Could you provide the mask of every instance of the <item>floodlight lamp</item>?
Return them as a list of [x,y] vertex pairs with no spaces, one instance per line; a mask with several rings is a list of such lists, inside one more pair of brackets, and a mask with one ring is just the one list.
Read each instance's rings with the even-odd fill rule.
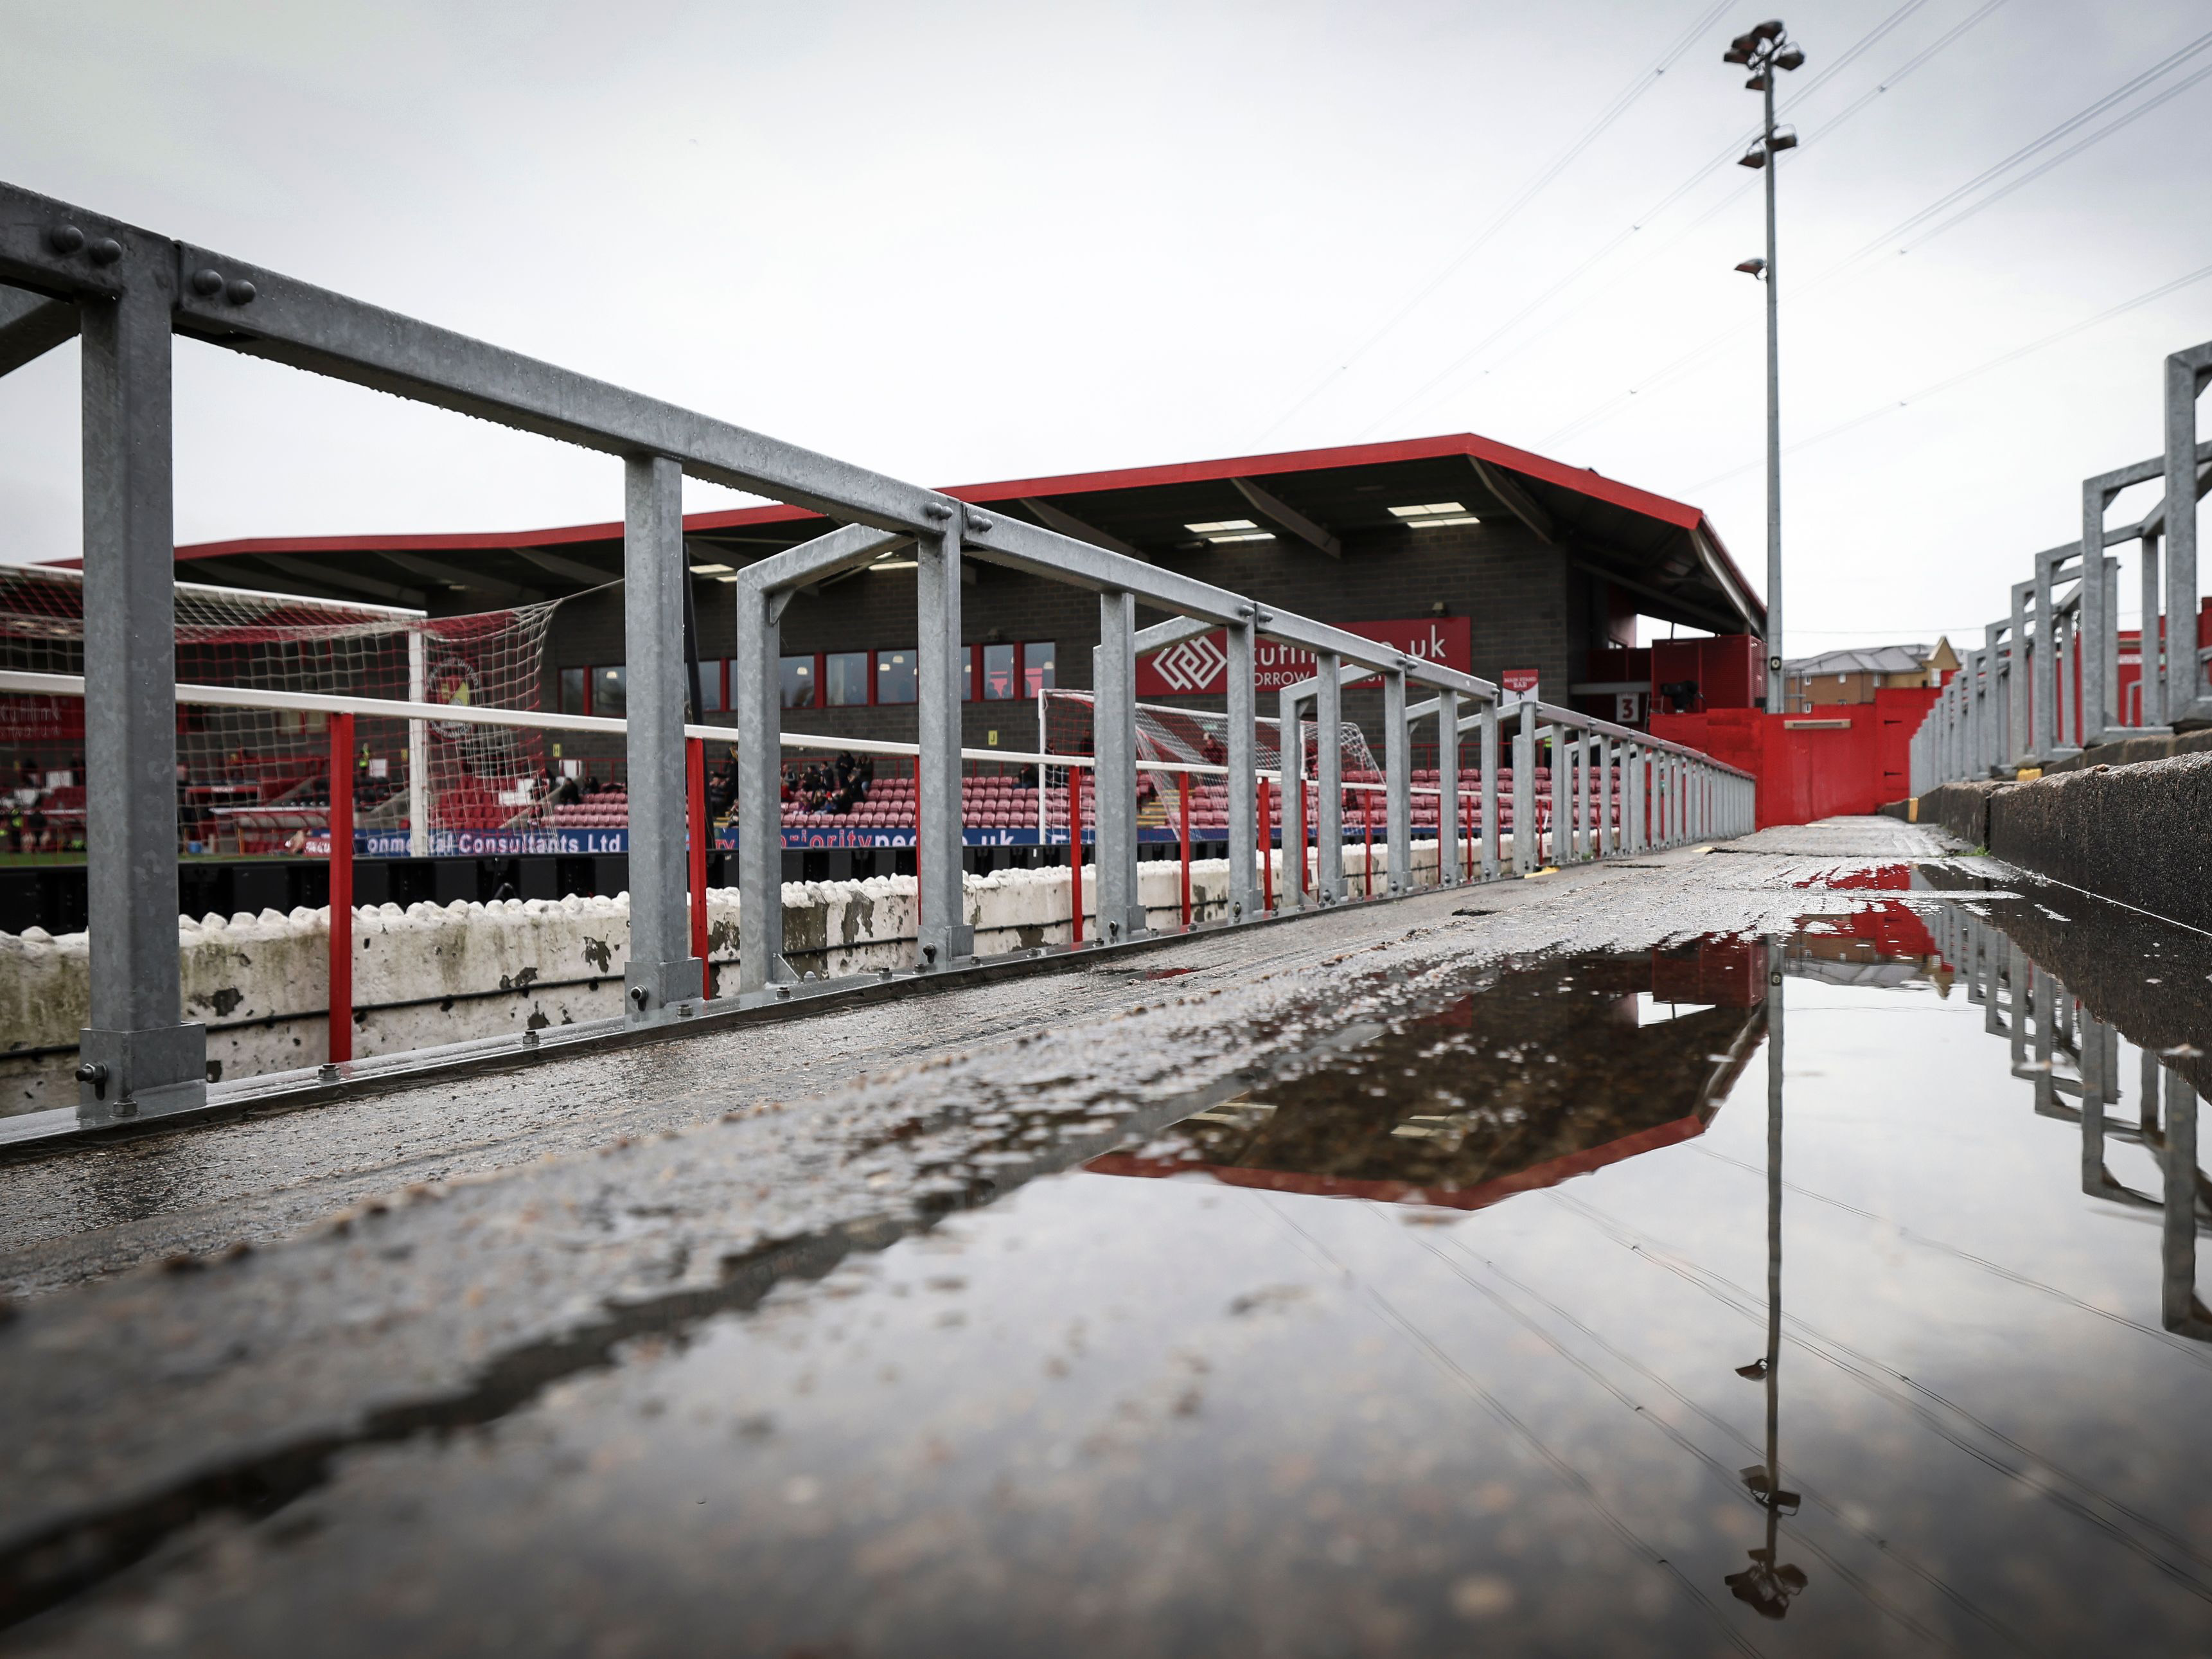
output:
[[1778,128],[1767,143],[1770,150],[1779,151],[1797,147],[1799,141],[1793,127]]
[[1784,70],[1795,70],[1805,62],[1805,54],[1800,47],[1791,44],[1775,56],[1774,62]]
[[1767,159],[1763,147],[1755,146],[1741,159],[1737,165],[1755,170],[1765,167]]
[[1770,20],[1755,26],[1750,33],[1760,41],[1771,41],[1779,40],[1784,32],[1784,24],[1779,20]]
[[1745,84],[1747,89],[1763,92],[1766,90],[1768,83],[1767,72],[1763,70],[1759,73],[1747,79]]
[[1758,277],[1763,276],[1765,268],[1765,262],[1763,258],[1753,257],[1741,262],[1734,268],[1738,271]]
[[1723,62],[1729,64],[1746,65],[1749,61],[1749,51],[1740,45],[1734,45],[1723,55]]

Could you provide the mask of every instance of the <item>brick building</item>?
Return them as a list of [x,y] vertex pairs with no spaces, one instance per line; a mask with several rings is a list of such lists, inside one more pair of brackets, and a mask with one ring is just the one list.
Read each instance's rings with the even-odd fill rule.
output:
[[[1451,623],[1422,634],[1479,676],[1534,666],[1545,699],[1565,702],[1595,651],[1632,641],[1638,613],[1725,635],[1759,631],[1764,611],[1698,509],[1468,434],[1455,436],[955,488],[948,493],[1340,625]],[[201,582],[420,606],[441,615],[562,598],[550,635],[544,705],[576,713],[620,713],[623,654],[619,523],[513,533],[252,539],[179,548],[179,574]],[[892,552],[874,566],[799,597],[781,621],[787,728],[842,736],[913,738],[915,579],[911,556]],[[1086,592],[969,560],[962,611],[971,675],[965,739],[970,746],[1032,747],[1036,687],[1086,688],[1098,629],[1097,599]],[[728,720],[726,663],[734,642],[727,583],[739,566],[822,532],[825,521],[802,510],[778,506],[692,514],[685,523],[706,720]],[[1372,729],[1381,712],[1379,691],[1346,693],[1346,715]],[[1218,708],[1218,696],[1176,694],[1152,679],[1153,697]]]

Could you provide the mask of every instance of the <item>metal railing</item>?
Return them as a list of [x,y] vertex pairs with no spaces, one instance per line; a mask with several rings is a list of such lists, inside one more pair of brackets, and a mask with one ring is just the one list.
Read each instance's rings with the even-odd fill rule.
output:
[[[2083,480],[2079,538],[2032,556],[2028,574],[2012,586],[2008,613],[1986,625],[1982,642],[1970,647],[1911,742],[1911,782],[1916,796],[1944,782],[2008,777],[2126,738],[2170,733],[2183,726],[2212,723],[2211,651],[2198,643],[2197,502],[2212,485],[2212,443],[2197,441],[2197,403],[2212,377],[2212,342],[2170,355],[2164,364],[2164,453]],[[2124,700],[2119,602],[2122,561],[2106,550],[2134,544],[2142,621],[2136,699]],[[2108,527],[2105,521],[2115,500],[2127,489],[2162,481],[2164,497],[2133,524]]]
[[[0,372],[77,333],[82,349],[90,1021],[82,1035],[81,1111],[91,1121],[192,1109],[205,1100],[204,1031],[182,1018],[176,939],[171,343],[176,334],[623,458],[630,927],[625,1018],[649,1024],[696,1012],[705,990],[688,916],[682,479],[688,475],[824,514],[838,528],[745,568],[735,584],[741,910],[757,937],[741,951],[740,1002],[788,994],[781,944],[778,629],[786,605],[800,589],[911,544],[917,568],[920,952],[924,973],[970,959],[975,944],[963,905],[959,738],[962,562],[969,557],[1095,592],[1100,605],[1095,749],[1099,935],[1109,944],[1147,931],[1137,887],[1135,661],[1139,652],[1214,626],[1227,630],[1229,925],[1260,918],[1267,896],[1256,876],[1254,645],[1261,634],[1315,653],[1316,724],[1334,738],[1343,669],[1354,665],[1384,679],[1389,892],[1411,888],[1409,720],[1498,720],[1498,687],[1331,626],[1066,535],[317,288],[275,271],[12,186],[0,185],[0,281],[30,293],[0,295]],[[1522,706],[1514,733],[1516,824],[1533,823],[1534,750],[1542,725],[1575,763],[1553,772],[1554,822],[1571,826],[1571,851],[1597,856],[1750,829],[1753,780],[1695,751],[1560,708]],[[1607,839],[1589,803],[1594,754],[1625,757],[1632,828]],[[1340,837],[1324,835],[1316,898],[1341,898]],[[1340,813],[1324,740],[1320,813]],[[1169,611],[1169,622],[1139,631],[1139,604]],[[1516,836],[1516,864],[1528,868],[1537,853]],[[1407,707],[1411,686],[1436,693],[1433,702]],[[1444,834],[1459,836],[1457,787]]]
[[[2086,1196],[2158,1218],[2162,1235],[2160,1310],[2165,1328],[2198,1341],[2212,1341],[2212,1321],[2195,1291],[2197,1242],[2212,1226],[2205,1195],[2212,1188],[2198,1163],[2197,1123],[2201,1098],[2187,1077],[2185,1055],[2141,1041],[2134,1081],[2124,1076],[2119,1030],[1993,923],[1954,903],[1921,913],[1942,957],[1957,971],[1970,1000],[1984,1007],[1984,1030],[2008,1039],[2014,1077],[2030,1087],[2035,1115],[2080,1126],[2081,1189]],[[2111,1150],[2131,1143],[2148,1155],[2159,1177],[2156,1190],[2131,1189],[2111,1171]],[[2131,1115],[2118,1109],[2130,1092],[2135,1109]]]

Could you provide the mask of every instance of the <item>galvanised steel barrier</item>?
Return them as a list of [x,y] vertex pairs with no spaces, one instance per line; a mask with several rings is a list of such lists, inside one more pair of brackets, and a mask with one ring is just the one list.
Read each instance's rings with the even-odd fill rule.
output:
[[[2031,1087],[2033,1109],[2039,1116],[2077,1123],[2081,1132],[2081,1185],[2085,1195],[2158,1218],[2162,1235],[2161,1314],[2165,1328],[2199,1341],[2212,1340],[2212,1317],[2196,1292],[2198,1240],[2212,1224],[2204,1204],[2209,1180],[2199,1165],[2197,1122],[2202,1101],[2185,1073],[2185,1054],[2140,1044],[2134,1081],[2124,1077],[2119,1030],[1995,925],[1954,903],[1921,911],[1941,957],[1955,969],[1970,1000],[1984,1007],[1984,1030],[2008,1038],[2014,1076]],[[2159,1179],[2154,1189],[2132,1189],[2112,1175],[2107,1151],[2115,1144],[2132,1143],[2148,1155]],[[2131,1093],[2133,1114],[2118,1109]]]
[[[1231,925],[1257,920],[1254,645],[1262,634],[1316,654],[1324,774],[1335,750],[1336,692],[1347,664],[1383,678],[1390,893],[1411,887],[1410,717],[1461,722],[1460,700],[1495,716],[1498,687],[1326,624],[999,513],[325,290],[264,268],[12,186],[0,185],[0,282],[27,293],[0,295],[0,373],[77,333],[82,340],[85,649],[91,1020],[82,1034],[81,1112],[90,1121],[192,1110],[205,1100],[204,1030],[181,1018],[176,938],[171,338],[182,336],[623,458],[626,471],[624,568],[631,906],[626,1019],[652,1024],[696,1012],[703,994],[702,963],[688,939],[681,479],[687,475],[822,513],[839,527],[745,568],[736,584],[742,913],[759,936],[742,950],[739,1002],[788,995],[781,944],[777,634],[783,609],[798,589],[911,544],[917,568],[919,858],[921,973],[972,959],[960,856],[961,562],[970,557],[1094,591],[1101,606],[1095,738],[1101,943],[1139,937],[1133,676],[1137,653],[1186,630],[1226,628]],[[1605,849],[1585,789],[1559,793],[1594,743],[1619,752],[1650,817],[1611,836],[1619,852],[1750,830],[1752,780],[1694,751],[1565,709],[1522,705],[1515,735],[1516,794],[1528,795],[1540,720],[1569,766],[1554,768],[1554,825],[1571,829],[1561,851]],[[1330,872],[1326,834],[1318,899],[1342,899],[1341,872]],[[1139,640],[1139,603],[1171,613]],[[1437,693],[1435,709],[1408,710],[1412,685]],[[1516,833],[1516,863],[1535,859],[1534,836]],[[1533,800],[1521,799],[1516,827],[1534,824]]]
[[[1916,796],[1943,782],[2011,777],[2103,744],[2212,723],[2211,650],[2198,644],[2197,503],[2212,485],[2212,443],[2197,440],[2197,404],[2212,377],[2212,342],[2168,356],[2163,377],[2164,453],[2083,480],[2079,538],[2032,556],[2029,575],[2012,586],[2008,613],[1986,625],[1984,641],[1962,653],[1960,668],[1929,708],[1911,744],[1911,781]],[[2119,611],[2121,561],[2106,550],[2134,544],[2141,616],[2139,674],[2132,702],[2122,697]],[[2108,511],[2124,490],[2162,482],[2164,497],[2133,524],[2107,527]]]

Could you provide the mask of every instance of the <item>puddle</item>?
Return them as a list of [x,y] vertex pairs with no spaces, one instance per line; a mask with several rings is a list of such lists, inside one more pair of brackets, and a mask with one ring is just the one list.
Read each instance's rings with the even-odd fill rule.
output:
[[840,1249],[732,1310],[628,1338],[484,1413],[399,1442],[333,1454],[319,1481],[264,1513],[242,1504],[170,1536],[138,1565],[15,1632],[62,1648],[343,1653],[1179,1654],[2201,1652],[2212,1626],[2212,1334],[2194,1260],[2211,1213],[2195,1143],[2212,942],[2152,930],[2078,896],[1995,889],[1904,870],[1821,884],[1865,892],[1854,913],[1808,919],[1792,936],[1493,963],[1387,1018],[1315,1029],[1297,1061],[1186,1116],[880,1248]]

